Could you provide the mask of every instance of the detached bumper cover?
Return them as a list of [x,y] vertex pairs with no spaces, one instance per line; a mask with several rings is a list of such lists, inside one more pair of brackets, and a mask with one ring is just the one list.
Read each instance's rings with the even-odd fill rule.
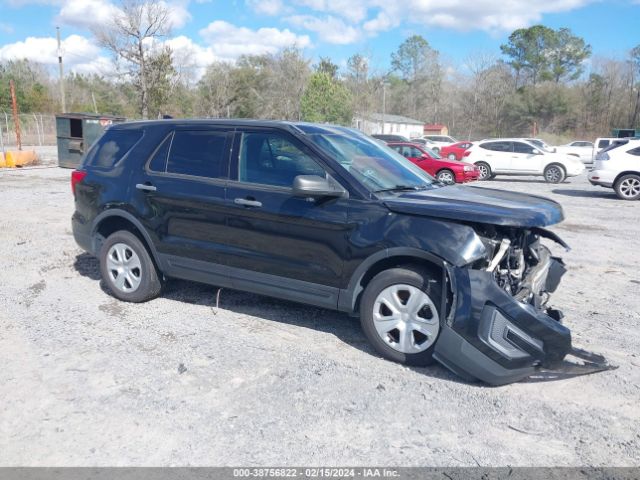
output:
[[[573,375],[591,373],[611,368],[602,357],[572,348],[570,331],[558,321],[563,317],[560,312],[552,309],[542,310],[521,302],[500,288],[489,272],[451,267],[449,271],[449,277],[456,292],[455,303],[442,329],[434,353],[434,358],[453,372],[469,381],[480,380],[492,385],[501,385],[518,381],[539,372],[569,372]],[[565,270],[560,259],[551,256],[543,267],[536,272],[536,282],[540,291],[553,292]],[[569,353],[587,361],[582,365],[571,364],[563,360]],[[575,353],[583,352],[582,356]]]

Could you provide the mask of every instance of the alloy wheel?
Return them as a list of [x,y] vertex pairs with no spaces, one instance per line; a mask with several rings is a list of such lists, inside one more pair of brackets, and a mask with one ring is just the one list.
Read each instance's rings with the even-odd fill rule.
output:
[[437,176],[437,179],[441,182],[448,184],[455,183],[455,179],[452,173],[447,171],[442,171],[444,172],[440,172]]
[[423,291],[416,287],[406,284],[397,284],[388,287],[381,291],[375,300],[373,316],[375,329],[382,340],[393,349],[405,354],[415,354],[426,350],[436,341],[439,330],[439,316],[435,305],[430,297]]
[[120,291],[126,293],[134,292],[139,287],[141,280],[141,264],[140,259],[134,250],[128,245],[124,243],[116,243],[109,249],[106,260],[107,271],[110,279],[114,287]]
[[622,196],[629,199],[637,197],[640,193],[640,179],[633,177],[628,177],[621,181],[619,188],[619,191]]
[[562,172],[561,172],[559,167],[552,166],[547,169],[545,173],[545,180],[550,183],[558,183],[562,178]]

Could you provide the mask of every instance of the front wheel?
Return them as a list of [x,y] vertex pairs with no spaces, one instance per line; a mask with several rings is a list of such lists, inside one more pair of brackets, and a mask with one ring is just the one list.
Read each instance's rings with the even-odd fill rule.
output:
[[451,184],[455,183],[455,175],[452,170],[444,169],[440,171],[439,171],[436,176],[437,180],[443,183],[447,184]]
[[365,289],[360,306],[360,317],[363,331],[376,351],[386,359],[409,365],[424,366],[434,363],[432,356],[440,330],[440,308],[442,295],[440,282],[426,270],[410,267],[388,269],[374,277]]
[[479,180],[487,180],[491,178],[492,178],[492,172],[490,166],[485,162],[478,162],[474,164],[478,167],[480,173],[479,178]]
[[103,244],[100,253],[100,264],[102,277],[112,293],[118,299],[129,302],[142,302],[150,300],[158,296],[162,288],[162,284],[157,270],[147,250],[138,237],[129,231],[121,230],[110,235]]
[[544,177],[546,182],[555,184],[560,183],[565,179],[566,175],[564,168],[559,165],[550,165],[545,168],[544,173]]
[[448,159],[451,161],[456,161],[457,159],[455,154],[451,153],[448,155]]
[[633,174],[629,174],[623,176],[615,182],[614,188],[617,195],[620,199],[627,200],[636,200],[640,199],[640,175]]

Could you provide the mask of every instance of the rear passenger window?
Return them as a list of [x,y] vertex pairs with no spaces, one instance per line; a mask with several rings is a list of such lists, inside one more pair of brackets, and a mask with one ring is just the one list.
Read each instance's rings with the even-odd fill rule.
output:
[[227,132],[199,130],[188,131],[178,130],[174,134],[166,169],[167,173],[171,173],[210,178],[220,178],[223,174],[225,160]]
[[161,144],[155,151],[149,163],[149,170],[156,172],[165,172],[166,170],[167,158],[172,137],[170,133]]
[[85,164],[90,166],[106,168],[112,167],[122,159],[142,137],[144,131],[140,130],[130,130],[108,129],[95,146],[89,151],[85,160]]
[[481,148],[493,151],[507,152],[511,152],[511,143],[509,142],[488,142],[480,145]]
[[598,148],[603,148],[609,145],[609,141],[607,140],[600,140],[598,143]]
[[637,147],[628,151],[626,152],[629,154],[636,156],[640,156],[640,147]]

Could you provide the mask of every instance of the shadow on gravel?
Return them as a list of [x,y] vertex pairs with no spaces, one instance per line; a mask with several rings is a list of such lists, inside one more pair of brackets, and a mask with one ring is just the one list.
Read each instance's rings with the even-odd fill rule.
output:
[[551,193],[573,197],[592,198],[598,198],[617,199],[617,197],[613,191],[599,190],[584,190],[562,189],[554,189]]
[[77,255],[73,267],[74,265],[75,270],[83,276],[90,278],[92,280],[101,280],[100,266],[98,259],[85,252],[84,253]]
[[[373,356],[379,356],[370,346],[360,327],[359,320],[342,313],[255,294],[226,288],[221,290],[217,307],[241,315],[248,315],[272,322],[287,324],[331,334],[352,347]],[[215,316],[217,287],[183,280],[171,279],[165,285],[162,295],[164,299],[211,307],[213,316]],[[105,293],[110,294],[101,278],[99,260],[87,253],[82,253],[76,257],[74,268],[81,275],[99,282],[99,286]],[[487,387],[479,383],[468,383],[438,364],[426,367],[405,367],[422,375],[454,382]]]
[[[544,180],[542,180],[537,177],[523,177],[525,178],[519,177],[516,178],[512,177],[507,177],[507,178],[499,176],[494,179],[488,181],[484,181],[485,184],[490,185],[495,182],[501,183],[505,182],[506,183],[516,183],[533,184],[537,183],[538,184],[549,184]],[[569,183],[565,181],[561,183]]]

